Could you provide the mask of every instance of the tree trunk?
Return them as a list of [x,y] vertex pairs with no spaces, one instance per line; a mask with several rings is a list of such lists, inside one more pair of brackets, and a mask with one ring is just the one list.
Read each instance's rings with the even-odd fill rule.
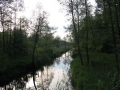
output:
[[32,60],[33,68],[35,68],[35,62],[34,58],[36,49],[36,45],[38,40],[37,41],[38,37],[38,32],[36,32],[35,39],[35,41],[32,54]]
[[[118,0],[118,11],[119,9],[118,13],[120,14],[120,0]],[[120,23],[120,16],[118,20],[119,20]]]
[[119,22],[119,18],[118,14],[119,16],[118,10],[116,5],[116,3],[117,5],[116,0],[113,0],[114,2],[115,11],[116,19],[117,26],[119,34],[119,39],[120,37],[120,25],[119,27],[120,24]]
[[[9,42],[10,44],[9,52],[11,54],[11,46],[13,46],[11,45],[12,44],[12,34],[11,33],[12,33],[12,29],[10,28],[10,42]],[[10,26],[11,27],[11,26]]]
[[88,19],[87,6],[87,0],[85,0],[85,4],[86,12],[86,21],[85,26],[86,24],[86,51],[87,61],[88,66],[89,64],[89,60],[88,47]]
[[78,32],[77,36],[78,40],[77,41],[78,45],[77,43],[78,47],[78,54],[80,58],[81,62],[81,65],[83,65],[82,54],[81,56],[80,43],[80,27],[79,22],[80,24],[79,12],[79,8],[77,4],[77,17],[78,21],[77,26],[78,24]]
[[5,30],[4,23],[4,18],[2,8],[1,10],[1,21],[3,32],[3,43],[2,48],[2,52],[4,55],[5,47],[5,40],[4,36],[5,32],[4,34]]
[[75,23],[73,10],[73,1],[71,0],[71,8],[72,20],[73,25],[75,33],[75,42],[77,46],[78,50],[77,48],[78,52],[78,54],[80,57],[81,65],[83,65],[82,55],[81,55],[79,43],[78,34],[77,29]]

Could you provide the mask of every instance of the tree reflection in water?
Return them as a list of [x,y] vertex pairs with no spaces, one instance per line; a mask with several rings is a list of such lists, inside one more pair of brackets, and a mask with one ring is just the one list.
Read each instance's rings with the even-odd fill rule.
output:
[[[54,65],[49,66],[45,66],[44,65],[43,70],[34,71],[30,74],[28,74],[23,77],[18,79],[19,80],[14,80],[8,85],[6,85],[6,90],[36,90],[34,89],[39,90],[73,90],[72,88],[70,76],[71,76],[70,69],[70,63],[72,59],[69,54],[70,53],[66,53],[66,56],[65,54],[61,57],[56,59],[53,64]],[[5,87],[1,87],[3,88],[0,88],[0,90],[5,90]]]
[[35,78],[36,80],[35,76],[35,72],[34,70],[32,75],[33,77],[33,81],[35,89],[37,90],[37,88],[35,82]]

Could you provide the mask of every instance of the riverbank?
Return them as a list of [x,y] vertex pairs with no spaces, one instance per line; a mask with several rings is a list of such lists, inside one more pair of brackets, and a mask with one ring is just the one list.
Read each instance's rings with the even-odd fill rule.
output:
[[0,65],[1,66],[3,66],[0,69],[0,86],[4,86],[5,85],[10,83],[8,82],[10,82],[14,79],[16,79],[20,77],[26,75],[24,74],[33,72],[33,70],[41,69],[42,71],[42,67],[48,65],[52,64],[55,58],[58,57],[70,49],[59,48],[51,50],[53,49],[47,49],[49,48],[45,49],[43,50],[45,51],[40,51],[42,52],[38,55],[35,55],[35,65],[34,69],[33,66],[31,56],[25,56],[14,59],[8,59],[7,56],[4,62],[4,65]]
[[[73,61],[71,63],[72,79],[72,83],[74,87],[75,90],[120,90],[120,83],[119,79],[118,74],[115,70],[115,59],[114,54],[98,53],[99,52],[94,53],[93,52],[89,53],[90,55],[90,63],[89,67],[86,63],[87,59],[86,61],[86,54],[84,53],[82,53],[83,58],[84,62],[84,66],[81,66],[81,65],[80,61],[78,57],[74,57]],[[113,65],[114,63],[114,67]]]

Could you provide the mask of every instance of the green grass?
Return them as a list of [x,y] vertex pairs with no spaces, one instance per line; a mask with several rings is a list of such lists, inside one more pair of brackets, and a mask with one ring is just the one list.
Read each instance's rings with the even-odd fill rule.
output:
[[114,54],[97,53],[95,53],[91,52],[90,55],[90,65],[88,66],[87,67],[86,60],[87,62],[85,53],[82,53],[83,58],[84,62],[84,66],[81,66],[81,65],[80,61],[78,57],[74,58],[75,59],[71,62],[72,78],[73,85],[75,89],[76,90],[120,90],[120,82],[118,78],[118,75],[115,70],[115,63]]

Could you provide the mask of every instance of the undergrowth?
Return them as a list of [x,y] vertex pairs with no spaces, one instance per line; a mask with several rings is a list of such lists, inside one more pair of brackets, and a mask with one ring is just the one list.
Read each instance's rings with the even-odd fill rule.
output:
[[116,72],[115,67],[115,61],[114,54],[99,53],[95,53],[91,52],[90,55],[90,64],[88,67],[85,53],[82,53],[83,59],[84,61],[84,65],[83,66],[81,65],[79,57],[76,56],[71,63],[72,79],[72,83],[75,89],[76,90],[120,90],[120,85],[119,74]]

